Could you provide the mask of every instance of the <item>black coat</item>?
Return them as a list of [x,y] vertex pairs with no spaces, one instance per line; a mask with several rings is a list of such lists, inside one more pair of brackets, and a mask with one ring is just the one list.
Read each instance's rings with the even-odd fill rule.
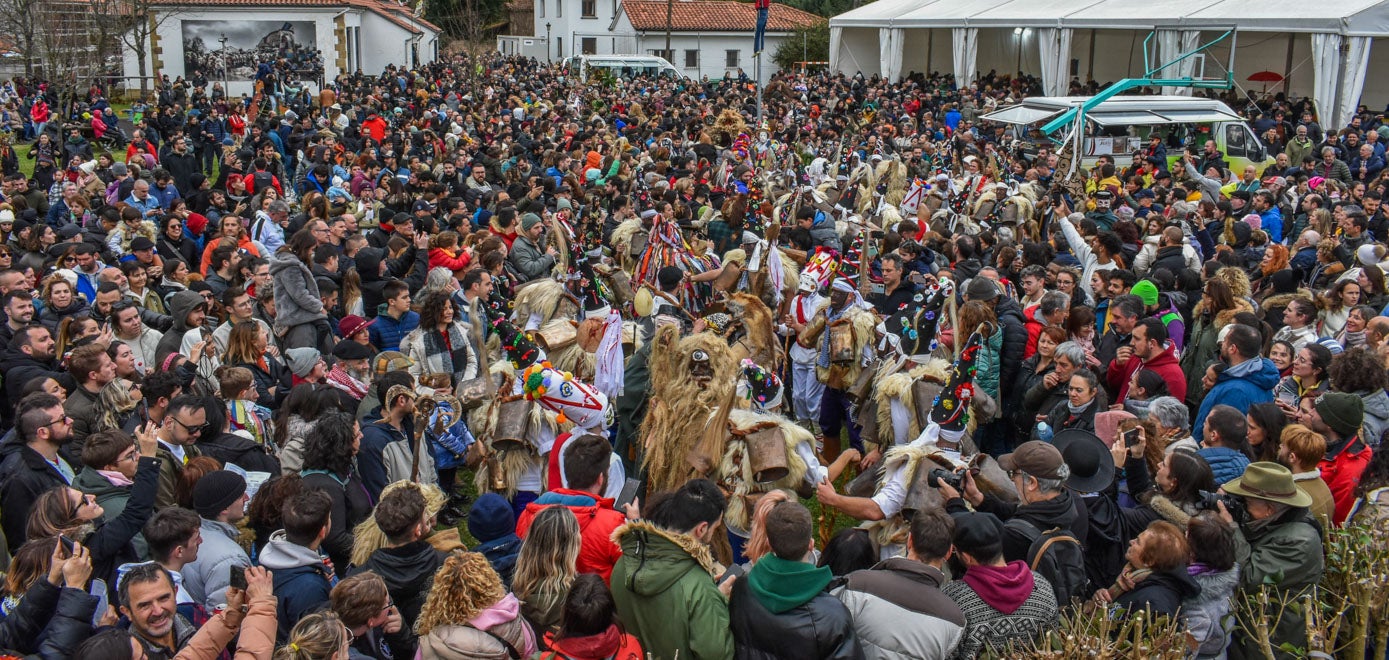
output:
[[331,531],[321,546],[333,562],[338,578],[346,577],[350,566],[355,526],[372,514],[374,503],[355,471],[345,479],[320,471],[312,471],[306,467],[301,473],[303,488],[321,490],[329,494],[332,500],[331,517]]
[[1182,600],[1195,597],[1201,593],[1201,587],[1187,573],[1183,566],[1170,571],[1152,573],[1137,584],[1133,589],[1118,596],[1113,602],[1114,606],[1121,608],[1130,613],[1143,612],[1147,607],[1153,615],[1177,616]]
[[105,580],[110,590],[112,603],[116,601],[117,568],[123,564],[141,561],[132,543],[132,539],[141,532],[145,524],[153,514],[159,487],[160,461],[153,456],[141,457],[125,509],[115,518],[101,524],[81,542],[89,549],[93,567],[92,576]]
[[426,540],[419,540],[397,547],[377,549],[362,566],[354,569],[353,573],[370,571],[382,577],[393,600],[407,625],[412,628],[420,613],[431,588],[434,576],[448,554],[436,549]]
[[273,475],[279,475],[281,470],[278,460],[274,456],[267,452],[265,447],[243,436],[232,433],[222,433],[211,439],[206,438],[210,434],[203,434],[196,443],[196,447],[204,454],[224,463],[233,463],[245,470],[267,472]]
[[60,588],[49,583],[46,578],[39,578],[26,592],[14,611],[0,622],[0,648],[15,651],[45,660],[67,660],[78,646],[92,634],[91,622],[98,600],[81,589]]
[[1007,401],[1020,369],[1028,338],[1023,311],[1017,301],[1009,298],[1003,298],[998,300],[994,310],[1003,334],[1000,355],[1000,391],[1003,401]]
[[68,485],[60,474],[35,450],[15,440],[0,447],[0,496],[0,519],[11,554],[16,552],[27,538],[26,531],[29,515],[38,496],[51,488]]
[[735,658],[743,660],[784,658],[788,660],[839,659],[855,659],[864,657],[850,614],[842,602],[827,592],[821,592],[804,604],[780,614],[775,614],[765,608],[751,591],[746,579],[740,578],[734,583],[729,602],[729,620],[735,643]]

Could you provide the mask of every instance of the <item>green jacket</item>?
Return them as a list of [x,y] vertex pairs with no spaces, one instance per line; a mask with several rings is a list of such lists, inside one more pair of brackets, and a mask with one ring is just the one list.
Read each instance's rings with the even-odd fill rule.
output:
[[691,536],[664,530],[644,521],[634,521],[617,529],[613,536],[624,552],[612,571],[611,586],[619,617],[652,657],[664,660],[730,660],[735,653],[727,603],[713,580],[719,569],[708,548]]
[[[1253,596],[1263,584],[1273,584],[1278,594],[1297,596],[1319,584],[1324,570],[1322,531],[1306,508],[1294,508],[1254,530],[1249,524],[1242,525],[1236,536],[1236,556],[1240,571],[1239,592]],[[1278,650],[1281,644],[1288,643],[1297,648],[1307,648],[1307,634],[1304,617],[1286,611],[1271,631],[1271,647],[1278,659],[1300,657]],[[1231,660],[1264,658],[1257,643],[1237,625],[1229,652]],[[1270,616],[1276,616],[1279,605],[1272,597],[1267,609]]]
[[[102,520],[108,522],[117,519],[125,509],[131,494],[131,486],[117,486],[91,468],[84,466],[78,473],[71,486],[82,492],[95,496],[97,504],[104,509]],[[142,534],[137,534],[132,541],[138,556],[143,558],[148,556],[148,548]]]

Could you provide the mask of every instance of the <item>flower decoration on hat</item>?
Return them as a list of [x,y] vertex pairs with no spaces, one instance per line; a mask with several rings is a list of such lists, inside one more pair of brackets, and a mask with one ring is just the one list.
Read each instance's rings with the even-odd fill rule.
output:
[[977,369],[976,361],[982,344],[982,335],[975,331],[969,338],[960,354],[953,363],[945,385],[935,399],[930,417],[932,421],[945,430],[963,430],[968,421],[968,409],[975,392],[973,383]]

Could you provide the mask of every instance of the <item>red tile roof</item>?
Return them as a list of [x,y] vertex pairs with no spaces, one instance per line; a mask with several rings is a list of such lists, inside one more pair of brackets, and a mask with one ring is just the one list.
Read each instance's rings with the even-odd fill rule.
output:
[[355,7],[371,11],[414,34],[423,33],[414,24],[422,25],[436,31],[442,31],[442,29],[421,17],[415,15],[409,7],[390,0],[153,0],[150,5],[161,6],[188,7],[242,7],[246,6],[263,7],[269,6],[282,7]]
[[[756,9],[753,3],[733,0],[674,0],[671,10],[671,31],[736,31],[753,32],[756,26]],[[660,0],[624,0],[622,6],[635,29],[641,31],[665,31],[667,23],[667,2]],[[802,27],[807,27],[823,22],[828,19],[785,5],[773,3],[769,10],[767,31],[789,31]]]

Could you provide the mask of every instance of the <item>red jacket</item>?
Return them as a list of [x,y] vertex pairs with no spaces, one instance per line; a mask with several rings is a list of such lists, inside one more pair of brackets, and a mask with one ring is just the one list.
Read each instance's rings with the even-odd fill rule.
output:
[[524,539],[535,516],[540,510],[553,505],[563,505],[575,514],[581,531],[581,546],[577,562],[577,572],[582,573],[594,573],[600,575],[606,583],[610,580],[613,567],[622,554],[621,549],[611,538],[614,531],[626,522],[626,516],[613,508],[614,500],[585,492],[562,488],[555,488],[541,495],[537,500],[529,504],[518,519],[516,530],[518,536]]
[[1027,340],[1024,353],[1022,358],[1026,359],[1037,353],[1037,347],[1040,335],[1045,326],[1045,322],[1036,318],[1040,308],[1039,304],[1024,309],[1025,324],[1025,328],[1027,332]]
[[1372,457],[1372,450],[1356,437],[1334,447],[1329,445],[1326,457],[1318,465],[1322,479],[1327,485],[1332,494],[1334,502],[1334,510],[1333,523],[1339,527],[1347,518],[1356,500],[1354,492],[1364,471]]
[[1187,379],[1170,345],[1161,354],[1146,362],[1134,356],[1122,364],[1115,360],[1107,366],[1106,379],[1111,388],[1118,392],[1115,401],[1121,403],[1125,400],[1132,375],[1140,368],[1154,371],[1167,383],[1168,394],[1184,402],[1187,391]]
[[438,267],[444,267],[451,271],[457,271],[466,269],[470,262],[470,256],[465,252],[459,251],[457,256],[453,256],[447,251],[441,248],[431,248],[428,252],[428,264],[430,269]]

